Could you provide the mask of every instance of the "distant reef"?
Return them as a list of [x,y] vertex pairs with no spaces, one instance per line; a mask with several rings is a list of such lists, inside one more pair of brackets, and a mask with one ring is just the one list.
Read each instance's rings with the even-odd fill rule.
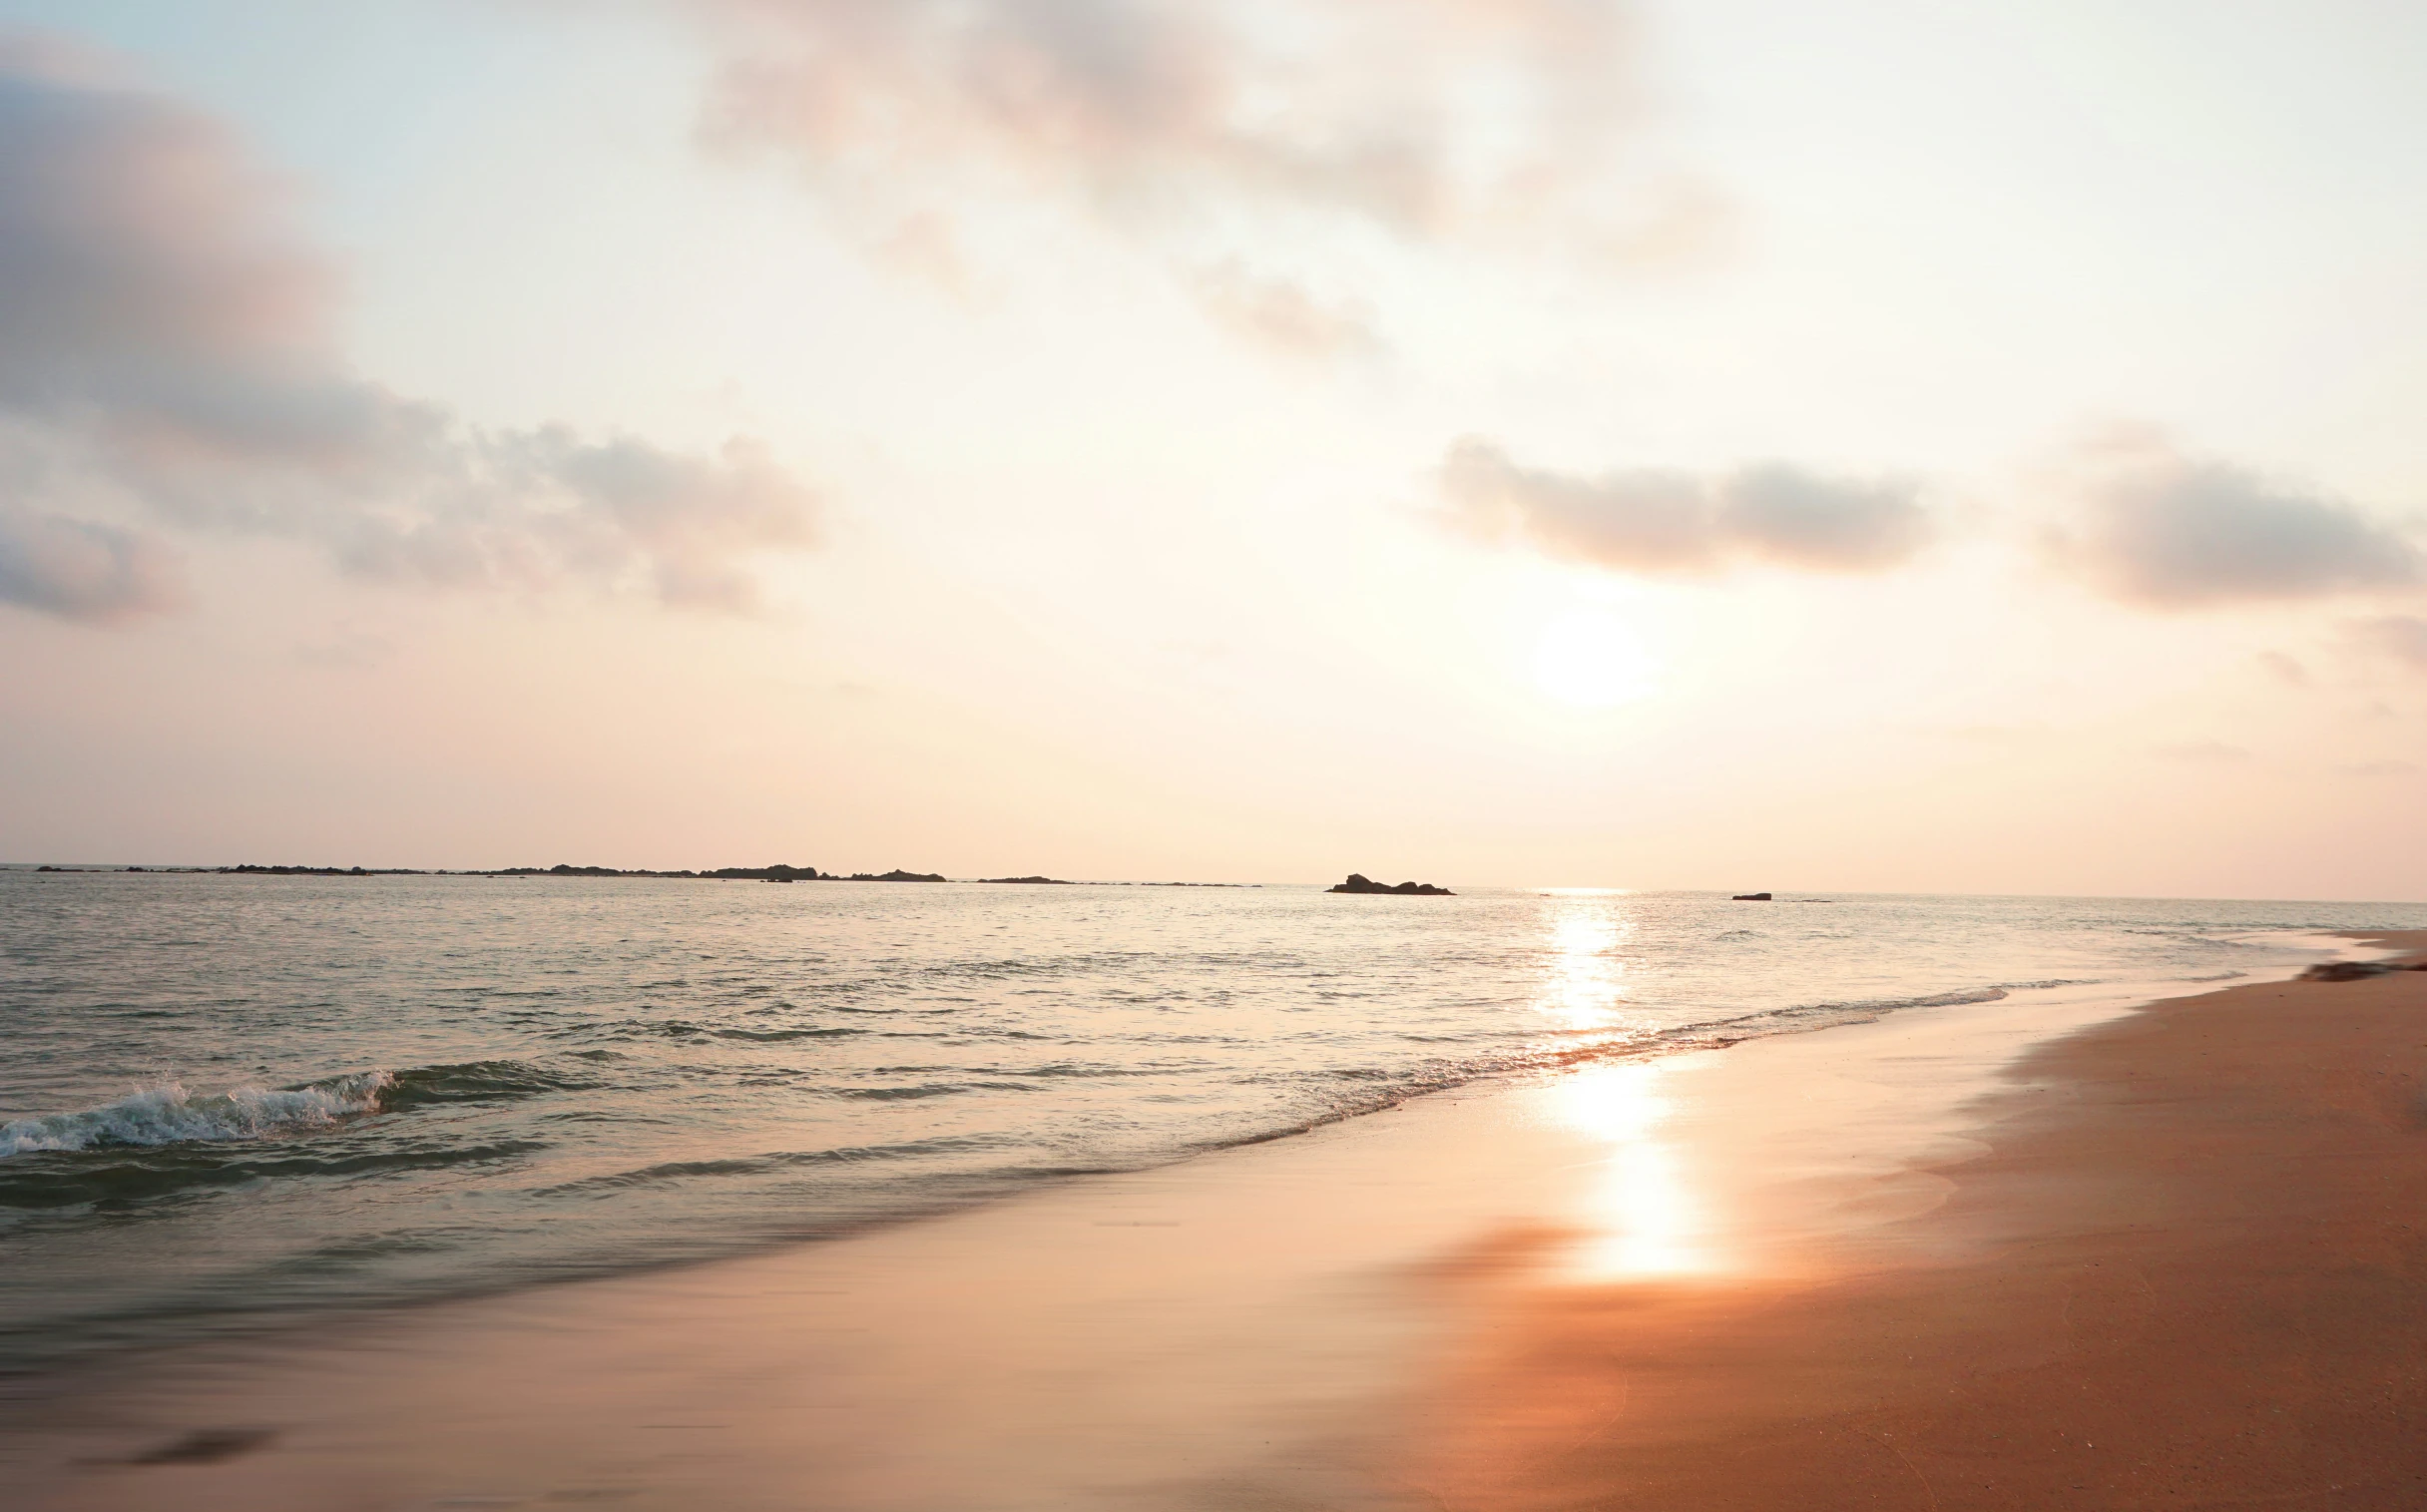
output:
[[562,864],[549,868],[512,868],[476,874],[506,876],[663,877],[778,882],[829,881],[943,882],[949,879],[937,873],[919,873],[896,869],[880,874],[868,873],[838,874],[821,872],[813,866],[772,865],[760,867],[729,867],[698,871],[623,870],[600,867],[579,867]]
[[1327,889],[1330,893],[1450,896],[1455,895],[1451,890],[1428,883],[1408,881],[1392,886],[1375,882],[1361,874],[1351,872],[1344,882]]
[[[323,867],[295,865],[267,865],[246,864],[209,868],[217,874],[313,875],[361,876],[382,875],[417,875],[430,874],[419,870],[403,868]],[[144,867],[127,867],[127,871],[144,871]]]
[[[214,868],[187,866],[64,866],[53,864],[41,864],[32,868],[36,873],[113,872],[176,874],[211,872]],[[368,874],[364,873],[338,871],[332,868],[330,874]]]
[[[223,875],[356,877],[389,876],[466,876],[496,878],[650,878],[757,881],[779,883],[847,881],[941,883],[951,880],[942,874],[895,869],[882,873],[829,874],[811,865],[772,864],[763,866],[669,870],[631,869],[561,863],[548,867],[522,866],[488,869],[379,868],[250,863],[219,866],[67,866],[46,863],[30,868],[37,872],[67,874],[103,872],[216,874]],[[1261,885],[1217,882],[1081,882],[1033,874],[972,879],[979,884],[1075,886],[1249,887]],[[1446,890],[1407,884],[1395,889],[1379,887],[1357,876],[1350,881],[1363,885],[1332,890],[1442,893]]]
[[1126,882],[1106,885],[1129,885],[1155,887],[1224,888],[1260,888],[1263,883],[1202,882],[1172,881],[1174,882]]
[[813,866],[794,866],[781,863],[758,867],[728,867],[709,870],[666,870],[624,869],[560,863],[551,867],[510,867],[462,874],[494,876],[639,877],[685,878],[784,882],[833,879]]
[[[631,869],[561,863],[549,867],[521,866],[491,869],[445,870],[248,864],[211,868],[148,868],[154,870],[208,871],[224,875],[302,875],[325,876],[431,875],[507,877],[659,878],[762,881],[784,883],[841,880],[894,880],[943,881],[941,875],[893,871],[880,876],[865,873],[846,878],[822,872],[812,865],[771,864],[766,866],[669,870]],[[49,871],[72,869],[46,866],[37,869]],[[126,871],[145,871],[146,867],[125,867]]]

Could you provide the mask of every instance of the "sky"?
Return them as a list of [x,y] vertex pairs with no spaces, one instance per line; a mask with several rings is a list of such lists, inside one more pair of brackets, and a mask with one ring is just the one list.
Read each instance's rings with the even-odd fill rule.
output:
[[795,864],[1096,878],[1330,881],[1349,870],[1462,884],[2418,899],[2427,894],[2427,11],[2389,3],[1495,0],[0,0],[0,861],[443,866]]

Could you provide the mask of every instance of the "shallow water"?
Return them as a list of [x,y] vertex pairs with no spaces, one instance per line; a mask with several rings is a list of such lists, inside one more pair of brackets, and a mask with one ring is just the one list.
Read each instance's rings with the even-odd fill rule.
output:
[[1203,889],[572,879],[235,877],[0,870],[0,1369],[296,1315],[664,1262],[820,1234],[1294,1131],[1478,1076],[1818,1026],[1921,1002],[1960,1003],[2089,985],[2147,993],[2310,960],[2289,931],[2427,926],[2427,906],[1854,896],[1750,905],[1707,894],[1478,891],[1447,899],[1337,897],[1310,888]]

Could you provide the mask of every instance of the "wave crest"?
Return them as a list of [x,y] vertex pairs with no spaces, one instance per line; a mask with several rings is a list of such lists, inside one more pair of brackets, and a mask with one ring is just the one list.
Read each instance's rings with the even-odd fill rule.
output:
[[394,1083],[388,1071],[372,1070],[285,1089],[243,1087],[198,1098],[176,1080],[138,1090],[112,1103],[80,1111],[0,1123],[0,1159],[39,1152],[70,1152],[109,1147],[149,1147],[191,1142],[241,1140],[293,1130],[326,1126],[346,1117],[379,1111],[380,1093]]

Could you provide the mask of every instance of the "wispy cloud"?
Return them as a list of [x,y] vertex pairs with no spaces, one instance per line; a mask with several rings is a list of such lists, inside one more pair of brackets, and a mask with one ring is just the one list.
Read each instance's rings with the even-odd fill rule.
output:
[[1815,572],[1869,572],[1896,566],[1916,554],[1932,537],[1932,524],[1910,485],[1893,481],[1837,478],[1774,462],[1714,476],[1646,468],[1586,476],[1522,467],[1492,442],[1468,437],[1450,448],[1437,477],[1450,524],[1489,540],[1519,539],[1548,555],[1620,571],[1651,574],[1706,574],[1747,558]]
[[[850,218],[880,256],[915,226],[918,245],[948,244],[953,208],[998,197],[1051,204],[1159,247],[1184,282],[1195,280],[1213,249],[1273,245],[1272,231],[1352,226],[1404,243],[1556,250],[1598,264],[1691,262],[1719,244],[1727,221],[1726,202],[1704,183],[1660,166],[1647,150],[1636,38],[1627,7],[1613,0],[1260,0],[1214,6],[1190,0],[671,0],[704,21],[722,60],[704,122],[706,139],[726,150],[779,154]],[[1208,299],[1217,319],[1237,302]]]
[[708,457],[673,453],[627,436],[587,442],[566,427],[549,426],[534,430],[470,435],[458,439],[444,471],[399,507],[364,507],[320,533],[345,569],[363,577],[431,587],[549,589],[569,580],[643,589],[671,607],[746,612],[757,603],[757,587],[742,561],[751,552],[813,544],[815,500],[756,444],[736,439]]
[[2343,774],[2367,777],[2396,777],[2416,774],[2422,769],[2416,761],[2394,758],[2342,764],[2337,769]]
[[291,229],[283,190],[216,119],[124,77],[108,61],[34,38],[0,38],[0,414],[14,422],[6,445],[43,456],[42,470],[20,467],[6,530],[6,602],[100,623],[174,601],[169,555],[124,524],[92,518],[91,499],[112,494],[178,526],[293,537],[322,544],[348,571],[429,585],[546,587],[569,582],[645,590],[668,604],[732,609],[751,602],[745,555],[812,540],[815,500],[756,444],[738,440],[710,455],[677,454],[630,436],[587,441],[562,426],[486,431],[464,424],[442,405],[406,398],[348,372],[335,343],[337,272]]
[[1191,290],[1202,307],[1220,324],[1273,351],[1290,356],[1323,360],[1379,353],[1383,346],[1370,305],[1361,299],[1324,300],[1295,279],[1255,274],[1240,259],[1230,258],[1199,271],[1191,280]]
[[2050,541],[2058,561],[2110,597],[2147,608],[2182,610],[2252,602],[2315,599],[2344,593],[2416,586],[2422,579],[2422,556],[2409,537],[2342,501],[2267,478],[2243,466],[2185,455],[2157,433],[2126,430],[2099,439],[2081,450],[2075,466],[2076,518]]
[[2352,628],[2366,647],[2415,671],[2427,673],[2427,620],[2414,616],[2386,616],[2360,622]]
[[2306,666],[2298,660],[2282,652],[2266,651],[2257,654],[2254,660],[2271,678],[2286,687],[2305,689],[2311,686],[2314,681]]

